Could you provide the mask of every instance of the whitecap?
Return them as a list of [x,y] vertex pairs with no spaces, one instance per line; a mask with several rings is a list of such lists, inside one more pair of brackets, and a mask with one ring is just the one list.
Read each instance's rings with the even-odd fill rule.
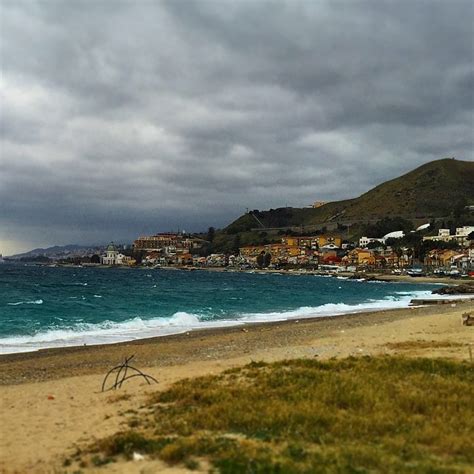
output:
[[43,304],[43,300],[42,299],[38,299],[38,300],[27,301],[23,301],[12,303],[6,303],[9,305],[14,306],[26,304],[32,304],[39,305]]
[[[430,291],[424,290],[414,290],[410,291],[401,291],[378,300],[370,299],[358,304],[334,303],[329,303],[318,306],[309,306],[288,310],[254,313],[240,313],[228,314],[218,319],[216,312],[210,307],[206,308],[210,315],[204,316],[190,312],[179,311],[168,317],[157,317],[149,319],[143,319],[139,317],[120,322],[106,321],[97,324],[78,322],[75,326],[61,329],[56,328],[41,332],[31,336],[11,336],[0,340],[0,353],[24,352],[37,350],[42,348],[102,344],[113,343],[186,332],[196,329],[233,326],[254,323],[331,316],[408,307],[413,298],[440,298],[442,295],[432,295]],[[453,298],[452,294],[446,297]]]

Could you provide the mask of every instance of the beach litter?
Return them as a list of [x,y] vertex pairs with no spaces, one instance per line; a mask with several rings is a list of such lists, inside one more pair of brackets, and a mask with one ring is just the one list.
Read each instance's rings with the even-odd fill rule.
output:
[[[125,381],[135,377],[142,377],[146,381],[148,385],[151,385],[151,382],[158,383],[158,381],[153,377],[149,375],[144,373],[140,370],[135,367],[129,365],[129,362],[134,358],[134,354],[133,356],[126,357],[123,363],[114,367],[108,371],[104,378],[101,390],[102,392],[119,389]],[[107,387],[107,379],[115,372],[115,382]],[[134,373],[128,374],[129,371]]]
[[145,459],[145,458],[142,454],[135,452],[133,452],[133,461],[144,461]]

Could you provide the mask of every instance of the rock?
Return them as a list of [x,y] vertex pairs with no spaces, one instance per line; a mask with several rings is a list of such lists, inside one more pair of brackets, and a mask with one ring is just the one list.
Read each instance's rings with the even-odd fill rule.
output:
[[466,294],[474,294],[474,285],[466,284],[463,284],[455,286],[450,286],[442,287],[438,289],[432,291],[433,294],[449,295]]

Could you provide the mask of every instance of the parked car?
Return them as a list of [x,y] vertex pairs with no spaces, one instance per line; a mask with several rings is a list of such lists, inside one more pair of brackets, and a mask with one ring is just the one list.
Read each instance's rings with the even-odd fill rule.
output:
[[407,274],[411,276],[412,277],[419,277],[426,276],[426,275],[422,268],[412,268],[407,270]]

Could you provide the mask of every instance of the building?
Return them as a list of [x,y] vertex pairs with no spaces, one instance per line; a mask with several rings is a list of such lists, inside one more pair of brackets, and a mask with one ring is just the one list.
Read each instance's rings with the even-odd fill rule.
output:
[[104,265],[133,265],[137,262],[132,258],[119,252],[115,244],[112,242],[107,246],[106,253],[100,257],[100,263]]
[[111,242],[107,247],[105,255],[101,256],[101,263],[104,265],[116,265],[117,263],[117,258],[119,254],[118,250],[113,242]]
[[164,249],[174,249],[174,253],[188,253],[188,250],[200,248],[204,242],[202,239],[193,238],[179,233],[161,233],[151,236],[142,236],[135,240],[133,245],[135,250],[157,251]]
[[464,226],[455,229],[455,234],[450,234],[450,229],[438,229],[438,235],[433,236],[429,236],[423,237],[423,241],[433,241],[450,242],[455,241],[462,245],[467,245],[469,242],[468,236],[474,232],[474,226]]
[[456,237],[468,237],[469,235],[470,234],[474,232],[474,226],[462,226],[464,227],[456,228]]
[[384,239],[382,238],[372,238],[364,236],[359,239],[359,247],[364,248],[365,248],[371,243],[375,242],[379,243],[384,244]]
[[429,267],[450,269],[450,267],[455,266],[460,269],[471,269],[474,265],[474,248],[470,248],[466,251],[462,252],[450,249],[434,249],[428,252],[424,260],[425,265]]
[[329,244],[335,245],[336,247],[340,248],[342,244],[342,239],[340,235],[322,234],[324,235],[306,236],[283,236],[280,243],[293,247],[307,248],[315,250]]
[[342,262],[347,266],[349,265],[354,266],[375,266],[376,262],[375,254],[371,251],[366,249],[357,248],[350,251],[346,256],[342,258]]
[[376,242],[385,245],[386,241],[389,239],[399,239],[404,237],[405,235],[403,231],[395,231],[387,234],[381,238],[373,238],[364,236],[360,238],[359,242],[359,246],[362,248],[366,248],[370,243]]
[[264,245],[246,246],[240,248],[239,253],[241,258],[248,263],[255,263],[258,256],[262,253],[269,253],[272,257],[272,263],[280,263],[317,264],[319,260],[319,253],[318,249],[323,249],[326,251],[332,251],[336,254],[342,243],[342,239],[338,236],[283,236],[280,243],[273,243]]

